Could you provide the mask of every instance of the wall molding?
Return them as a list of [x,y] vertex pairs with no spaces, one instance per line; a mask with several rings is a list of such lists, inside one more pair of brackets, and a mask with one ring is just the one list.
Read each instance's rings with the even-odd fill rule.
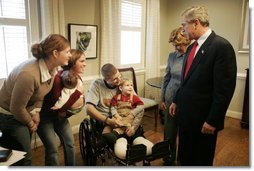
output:
[[241,79],[245,80],[247,76],[247,73],[237,73],[237,78],[240,79]]
[[[237,79],[245,80],[247,75],[247,73],[243,73],[239,72],[237,74]],[[144,75],[145,74],[145,70],[143,69],[138,69],[136,70],[135,71],[136,75]],[[165,71],[166,67],[166,65],[161,65],[160,68],[161,73],[163,71]],[[92,78],[88,80],[90,80],[100,77],[98,76],[95,76],[91,77]]]

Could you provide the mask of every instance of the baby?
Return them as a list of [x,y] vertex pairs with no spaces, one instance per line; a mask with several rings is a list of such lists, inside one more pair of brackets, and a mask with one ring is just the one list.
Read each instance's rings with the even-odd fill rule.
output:
[[[75,91],[77,87],[78,86],[82,86],[82,81],[72,72],[68,70],[64,71],[63,71],[61,75],[62,82],[64,86],[64,87],[61,92],[61,95],[53,107],[50,108],[53,110],[57,110],[61,108],[68,100],[70,97]],[[82,106],[76,106],[74,110],[82,108]],[[75,106],[75,102],[74,105],[72,106]],[[81,96],[82,98],[82,95]]]

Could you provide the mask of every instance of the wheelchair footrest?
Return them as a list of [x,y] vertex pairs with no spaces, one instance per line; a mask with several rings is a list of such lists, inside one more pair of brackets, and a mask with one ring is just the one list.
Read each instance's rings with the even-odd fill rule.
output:
[[116,156],[117,161],[121,164],[124,165],[136,165],[134,164],[143,160],[145,160],[146,156],[146,146],[142,144],[134,145],[129,145],[128,143],[126,153],[126,157],[125,159],[121,159]]
[[131,163],[139,162],[140,161],[145,159],[146,157],[146,146],[142,144],[137,144],[139,145],[133,145],[128,147],[127,149],[126,160],[130,162]]
[[146,157],[147,162],[148,161],[152,161],[156,159],[159,159],[164,157],[170,155],[170,144],[169,140],[165,140],[165,141],[160,142],[156,144],[152,147],[152,154]]

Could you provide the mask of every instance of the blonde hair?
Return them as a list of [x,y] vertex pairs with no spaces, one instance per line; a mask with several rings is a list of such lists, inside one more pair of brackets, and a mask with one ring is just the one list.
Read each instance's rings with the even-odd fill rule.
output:
[[189,45],[191,42],[188,38],[183,32],[183,28],[181,27],[174,29],[171,33],[169,39],[169,43],[173,43],[177,45],[183,44],[184,45]]
[[181,16],[186,18],[188,22],[192,22],[193,20],[198,19],[200,22],[202,26],[204,26],[208,27],[209,25],[209,17],[207,8],[204,6],[193,6],[189,8],[182,12]]
[[[120,86],[122,88],[125,84],[129,82],[130,83],[133,85],[133,81],[129,79],[123,79],[120,81],[120,85],[119,83],[117,94],[121,94],[122,92],[122,90],[120,90]],[[133,89],[134,91],[134,88]]]
[[122,79],[120,82],[119,86],[122,86],[128,82],[133,84],[133,81],[129,79]]

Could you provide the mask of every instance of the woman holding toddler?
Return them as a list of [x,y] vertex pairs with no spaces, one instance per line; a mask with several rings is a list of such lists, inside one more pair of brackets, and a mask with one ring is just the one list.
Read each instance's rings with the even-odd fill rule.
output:
[[[43,106],[40,113],[41,117],[41,122],[38,128],[38,134],[43,143],[45,147],[45,165],[50,166],[59,166],[58,153],[58,145],[55,133],[57,134],[63,146],[64,152],[65,165],[70,166],[75,166],[75,154],[74,139],[71,127],[69,122],[67,118],[71,116],[74,113],[71,111],[80,111],[84,105],[83,86],[80,82],[82,82],[80,75],[83,74],[86,63],[85,55],[82,50],[77,50],[71,49],[71,56],[69,60],[68,65],[61,67],[64,69],[59,71],[55,77],[53,87],[49,94],[48,93],[44,100]],[[74,78],[76,83],[70,87],[66,87],[66,76],[71,78],[69,81]]]

